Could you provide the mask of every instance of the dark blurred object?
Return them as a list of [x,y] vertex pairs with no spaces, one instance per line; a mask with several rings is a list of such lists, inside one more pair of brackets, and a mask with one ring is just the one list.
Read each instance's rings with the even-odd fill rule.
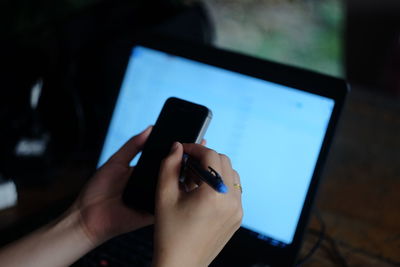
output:
[[88,253],[72,265],[71,267],[93,267],[104,266],[133,267],[131,266],[140,267],[148,267],[152,266],[153,252],[153,238],[154,226],[150,226],[114,238],[106,242],[99,247]]
[[380,1],[368,0],[346,0],[347,8],[346,50],[346,73],[349,81],[370,88],[375,88],[393,94],[400,96],[400,1],[396,0],[384,0]]
[[[34,5],[38,14],[48,14],[47,19],[34,18],[33,26],[19,25],[17,19],[10,25],[5,24],[9,29],[2,29],[0,59],[0,76],[1,80],[0,101],[0,124],[2,128],[0,132],[0,171],[24,184],[40,184],[51,179],[66,161],[84,161],[94,166],[107,127],[131,47],[142,34],[155,31],[201,42],[210,42],[213,36],[212,28],[204,8],[200,5],[187,6],[171,0],[141,1],[117,0],[119,1],[95,1],[91,4],[67,14],[49,3],[48,8],[55,11],[53,17],[50,10],[44,11],[46,1],[40,1]],[[28,1],[19,1],[20,6],[11,0],[2,5],[12,7],[1,9],[16,14],[19,19],[33,5]],[[32,89],[38,79],[42,79],[43,85],[37,107],[37,111],[33,112],[30,104]],[[26,148],[44,144],[42,154],[16,153],[21,144]]]
[[0,172],[0,197],[1,195],[0,202],[0,211],[14,206],[17,204],[17,198],[18,198],[15,185],[12,180],[6,179],[2,175]]

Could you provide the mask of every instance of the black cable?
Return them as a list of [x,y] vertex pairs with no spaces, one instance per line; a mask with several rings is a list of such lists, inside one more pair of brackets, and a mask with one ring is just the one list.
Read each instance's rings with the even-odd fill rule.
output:
[[298,260],[295,266],[300,266],[310,259],[315,252],[320,246],[325,236],[326,227],[325,223],[322,218],[318,210],[315,210],[314,213],[320,225],[320,229],[316,243],[314,245],[304,257]]
[[332,257],[333,260],[340,266],[344,267],[348,267],[348,264],[346,260],[340,251],[338,246],[336,240],[329,236],[330,235],[325,235],[325,239],[329,244],[331,248],[331,252],[333,252],[334,253],[330,253]]
[[[330,236],[326,233],[326,226],[323,220],[319,211],[315,210],[314,214],[316,217],[320,225],[320,229],[319,231],[311,229],[308,232],[319,237],[315,244],[305,256],[297,262],[295,266],[300,266],[310,259],[311,257],[320,246],[327,250],[332,261],[339,266],[345,267],[349,266],[345,258],[342,254],[335,239]],[[329,246],[322,246],[322,241],[326,240]]]

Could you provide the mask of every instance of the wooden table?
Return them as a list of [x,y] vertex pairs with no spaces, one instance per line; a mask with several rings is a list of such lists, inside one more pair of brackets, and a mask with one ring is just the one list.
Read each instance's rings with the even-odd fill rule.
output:
[[[350,94],[328,158],[318,196],[316,200],[316,205],[326,226],[326,237],[315,254],[304,266],[336,266],[345,265],[339,260],[336,254],[340,253],[349,266],[400,266],[400,99],[354,88]],[[314,215],[302,249],[302,256],[315,244],[317,234],[320,230],[320,226]],[[335,254],[335,245],[338,250]]]

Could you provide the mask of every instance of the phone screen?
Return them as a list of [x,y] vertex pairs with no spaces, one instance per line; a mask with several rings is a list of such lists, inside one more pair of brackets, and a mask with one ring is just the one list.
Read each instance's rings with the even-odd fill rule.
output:
[[165,103],[153,129],[145,145],[140,158],[126,187],[123,197],[124,202],[131,207],[149,212],[154,214],[154,204],[155,190],[161,162],[169,153],[172,145],[176,141],[183,143],[200,143],[211,118],[211,113],[209,109],[204,106],[196,104],[176,98],[169,98]]

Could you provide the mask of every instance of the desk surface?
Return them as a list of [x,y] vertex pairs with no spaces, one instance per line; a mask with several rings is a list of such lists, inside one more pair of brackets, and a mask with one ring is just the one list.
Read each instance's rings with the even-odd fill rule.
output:
[[[321,246],[316,253],[305,266],[337,266],[339,262],[332,246],[336,245],[339,252],[347,262],[349,266],[400,266],[400,99],[391,98],[371,92],[362,91],[355,89],[350,93],[325,169],[316,204],[326,225],[326,231],[328,238],[324,240]],[[320,229],[318,221],[313,217],[310,225],[311,233],[306,236],[306,240],[302,250],[302,254],[306,253],[315,242],[317,233]],[[334,244],[328,241],[332,237]]]
[[[311,259],[303,266],[340,266],[339,254],[343,257],[350,266],[395,266],[400,265],[400,152],[400,100],[391,98],[374,93],[355,89],[349,96],[327,163],[316,203],[326,227],[327,236]],[[0,234],[14,225],[50,208],[58,202],[75,196],[89,175],[86,170],[74,169],[69,171],[69,175],[65,175],[56,182],[45,187],[22,190],[19,195],[19,205],[7,210],[0,211]],[[302,256],[312,247],[316,240],[320,225],[316,219],[312,218],[301,253]]]

